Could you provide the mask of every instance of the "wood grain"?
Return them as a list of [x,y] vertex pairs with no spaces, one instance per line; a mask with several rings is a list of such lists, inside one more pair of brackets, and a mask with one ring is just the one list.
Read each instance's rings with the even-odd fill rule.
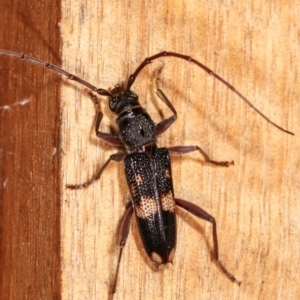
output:
[[[262,119],[222,84],[192,64],[173,58],[160,59],[143,70],[132,89],[140,95],[140,100],[156,122],[171,115],[169,111],[154,94],[151,84],[154,71],[163,63],[164,67],[158,82],[178,112],[178,120],[159,140],[159,146],[200,145],[214,160],[235,160],[235,166],[223,169],[204,164],[203,158],[197,153],[173,158],[173,173],[176,196],[193,202],[214,216],[217,220],[221,261],[243,284],[239,287],[229,282],[209,259],[212,248],[211,226],[178,209],[178,243],[173,265],[162,271],[156,271],[147,258],[140,241],[134,220],[122,260],[115,299],[296,299],[300,297],[299,279],[300,252],[298,242],[300,205],[298,199],[300,195],[299,166],[299,83],[299,7],[296,1],[271,1],[264,3],[255,0],[238,3],[219,1],[202,2],[190,1],[76,1],[62,1],[60,26],[62,67],[97,86],[107,89],[125,81],[144,58],[163,50],[169,50],[191,55],[212,69],[231,83],[272,120],[295,133],[294,137],[282,133]],[[118,250],[118,231],[125,204],[129,199],[122,163],[111,163],[99,181],[85,190],[75,191],[65,190],[65,184],[80,183],[91,177],[115,150],[101,142],[94,134],[94,120],[95,110],[87,90],[78,84],[53,76],[61,82],[60,110],[56,110],[56,117],[52,117],[52,123],[61,117],[59,153],[61,161],[61,170],[48,168],[47,179],[60,177],[61,196],[52,200],[60,206],[61,262],[62,282],[61,298],[66,299],[106,299],[116,266]],[[101,128],[108,131],[114,126],[114,118],[107,107],[107,100],[104,96],[100,101],[105,116]],[[57,99],[51,91],[51,99],[31,101],[30,108],[42,102],[52,107]],[[49,61],[47,54],[43,55],[38,51],[28,53]],[[36,76],[37,66],[29,65],[30,76]],[[43,195],[34,192],[34,201],[41,201]],[[13,168],[11,172],[17,178],[24,174]],[[36,89],[50,93],[41,82]],[[18,117],[16,122],[19,129],[25,121]],[[12,46],[11,50],[26,52],[19,47]],[[48,151],[43,145],[39,146],[32,143],[34,147]],[[35,253],[30,247],[28,254],[31,259]],[[1,217],[7,211],[1,206]],[[13,243],[13,237],[4,243]],[[33,210],[35,203],[28,203]],[[19,213],[18,218],[22,220],[23,214]]]
[[[55,74],[31,64],[6,57],[0,56],[0,202],[0,299],[59,299],[61,294],[60,239],[60,193],[59,142],[60,114],[59,79]],[[0,22],[0,48],[28,54],[59,64],[60,37],[57,23],[60,18],[60,9],[54,1],[1,1],[0,6],[1,15]]]

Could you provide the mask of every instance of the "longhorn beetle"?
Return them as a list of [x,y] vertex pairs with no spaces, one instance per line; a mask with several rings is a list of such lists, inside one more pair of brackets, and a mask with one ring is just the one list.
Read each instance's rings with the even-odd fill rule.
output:
[[185,209],[199,218],[212,223],[213,253],[214,261],[227,278],[240,285],[239,281],[227,270],[219,260],[219,252],[216,225],[215,219],[201,208],[187,201],[174,197],[171,168],[170,154],[184,154],[199,150],[206,162],[219,166],[228,167],[233,162],[211,160],[207,154],[198,146],[177,146],[162,148],[157,148],[157,136],[165,132],[177,119],[177,112],[162,90],[158,89],[157,94],[174,115],[155,124],[145,109],[141,107],[137,95],[130,89],[141,70],[152,61],[161,57],[172,56],[194,63],[208,73],[223,83],[267,121],[280,130],[291,135],[295,134],[274,123],[249,102],[246,98],[229,83],[200,62],[188,56],[173,52],[164,51],[145,59],[128,79],[126,86],[117,86],[111,90],[107,90],[96,87],[84,80],[64,70],[59,67],[32,57],[0,49],[0,54],[10,56],[38,64],[64,75],[69,79],[78,82],[100,95],[108,97],[110,110],[116,114],[116,121],[119,131],[118,135],[102,132],[100,126],[103,115],[99,108],[99,103],[93,98],[97,108],[95,130],[97,136],[112,146],[120,147],[121,151],[111,155],[105,163],[92,178],[82,184],[66,185],[70,189],[77,189],[84,188],[100,178],[103,172],[111,161],[124,161],[125,174],[132,199],[126,209],[122,221],[120,233],[120,247],[116,271],[109,298],[112,299],[116,289],[119,268],[123,249],[128,238],[131,216],[134,211],[141,239],[148,255],[154,265],[159,269],[173,260],[176,243],[176,228],[175,205]]

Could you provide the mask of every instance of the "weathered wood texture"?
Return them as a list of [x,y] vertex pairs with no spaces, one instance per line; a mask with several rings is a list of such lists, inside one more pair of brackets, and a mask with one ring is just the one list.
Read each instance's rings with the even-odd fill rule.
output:
[[[240,288],[228,281],[210,260],[211,242],[211,226],[178,209],[178,244],[173,265],[162,271],[155,271],[146,256],[140,241],[134,220],[121,265],[116,299],[296,299],[300,298],[299,276],[300,252],[298,239],[300,206],[299,149],[299,69],[299,7],[296,1],[263,3],[255,0],[238,3],[219,1],[208,2],[184,1],[76,1],[62,1],[60,28],[62,67],[100,87],[108,88],[124,81],[145,57],[163,50],[169,50],[191,55],[224,77],[248,98],[253,104],[274,121],[297,134],[293,138],[271,126],[222,84],[195,66],[179,59],[167,58],[154,62],[141,73],[133,88],[140,96],[141,102],[157,121],[172,114],[154,94],[150,84],[153,73],[163,61],[164,65],[159,84],[178,111],[178,120],[159,140],[159,146],[200,145],[214,160],[235,160],[235,166],[226,169],[205,165],[200,154],[196,153],[173,158],[173,173],[176,196],[194,202],[217,219],[221,262],[242,282]],[[3,264],[11,264],[2,274],[2,291],[13,290],[9,283],[4,281],[7,271],[12,280],[27,281],[26,273],[13,276],[12,270],[25,269],[35,275],[48,276],[52,284],[57,280],[58,272],[36,274],[37,264],[45,264],[47,259],[40,261],[35,252],[39,246],[58,245],[58,232],[41,241],[39,225],[44,229],[60,226],[61,241],[62,299],[106,299],[116,266],[118,250],[118,230],[125,203],[129,200],[122,164],[112,163],[105,172],[102,179],[85,190],[71,191],[64,188],[66,184],[81,183],[91,176],[115,150],[101,142],[94,134],[94,107],[86,88],[63,79],[34,65],[9,60],[9,70],[14,70],[8,83],[1,68],[1,91],[15,87],[20,94],[24,84],[17,84],[17,77],[30,83],[31,93],[9,99],[12,103],[31,96],[30,104],[1,115],[1,142],[13,135],[14,147],[1,149],[3,166],[1,170],[2,190],[1,215]],[[0,47],[29,54],[56,63],[60,52],[54,37],[47,38],[47,30],[56,28],[58,24],[51,19],[44,18],[45,34],[37,34],[35,16],[29,24],[23,23],[25,33],[33,35],[38,42],[22,41],[28,48],[20,44],[25,34],[18,33],[18,41],[1,43]],[[23,248],[33,264],[15,266],[15,261],[8,262],[8,253],[20,253]],[[101,108],[105,114],[101,128],[108,131],[113,124],[113,115],[109,112],[106,98],[101,98]],[[28,224],[33,241],[8,230],[20,227],[21,222]],[[40,151],[37,161],[46,153],[55,161],[51,167],[36,162],[35,151]],[[61,83],[60,111],[55,104],[59,99],[53,89],[57,81]],[[38,120],[32,110],[38,107],[50,113]],[[41,207],[41,203],[54,206],[57,212],[60,204],[60,221],[48,207]],[[29,148],[22,131],[27,125],[31,143]],[[49,147],[36,140],[37,133],[48,139]],[[51,250],[56,260],[59,248],[45,251],[45,257]],[[44,211],[46,220],[39,219],[39,209]],[[57,168],[56,161],[59,156],[61,160],[61,171]],[[20,157],[18,168],[14,167],[15,157]],[[59,175],[60,182],[49,187],[49,182],[57,180]],[[27,188],[31,193],[32,201],[28,203]],[[60,135],[55,129],[61,119]],[[11,20],[6,19],[6,28],[11,28]],[[0,57],[1,64],[8,62],[7,58]],[[40,181],[34,182],[33,174],[38,175]],[[52,157],[51,150],[55,148],[58,153]],[[39,83],[33,84],[33,78],[41,79]],[[12,203],[7,213],[5,205]],[[45,119],[52,124],[44,126]],[[15,179],[16,186],[9,187]],[[57,195],[60,186],[62,195]],[[40,174],[34,168],[41,168]],[[13,196],[6,195],[12,190]]]

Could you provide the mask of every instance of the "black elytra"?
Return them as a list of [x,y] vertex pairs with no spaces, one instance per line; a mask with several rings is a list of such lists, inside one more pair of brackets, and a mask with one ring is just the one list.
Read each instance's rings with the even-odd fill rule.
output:
[[175,204],[171,170],[170,157],[167,148],[156,148],[155,145],[151,145],[146,152],[142,151],[133,153],[127,155],[124,161],[125,171],[126,176],[132,199],[132,203],[134,210],[139,231],[145,249],[148,255],[156,266],[160,268],[169,262],[172,262],[174,254],[176,242],[176,229]]
[[[215,263],[229,279],[238,284],[242,283],[231,275],[219,260],[219,251],[216,226],[216,222],[214,218],[197,205],[175,197],[173,187],[170,154],[185,154],[198,150],[207,163],[227,167],[234,162],[223,161],[219,162],[212,160],[198,145],[186,146],[174,146],[166,148],[158,148],[156,143],[158,135],[162,134],[175,122],[177,115],[175,108],[162,91],[158,89],[157,94],[173,113],[171,117],[155,124],[145,109],[141,107],[136,94],[131,91],[131,87],[140,71],[147,65],[157,58],[170,56],[182,59],[195,64],[224,84],[256,112],[268,122],[283,132],[293,135],[294,134],[273,122],[263,114],[248,100],[229,83],[204,65],[191,57],[174,52],[163,51],[145,59],[128,79],[126,88],[119,86],[110,91],[97,87],[57,66],[29,56],[1,49],[0,55],[6,55],[41,65],[56,72],[64,75],[70,80],[76,81],[102,96],[107,96],[109,100],[109,107],[116,115],[116,121],[119,131],[118,135],[103,132],[99,130],[103,114],[97,109],[95,130],[97,136],[112,146],[120,147],[121,151],[111,155],[106,162],[90,180],[80,184],[66,186],[71,189],[80,189],[88,186],[94,181],[99,179],[107,166],[112,160],[117,162],[124,161],[124,169],[132,199],[131,205],[127,205],[121,226],[120,235],[120,248],[117,267],[108,298],[111,300],[116,291],[118,274],[123,250],[129,232],[131,216],[134,211],[140,235],[146,252],[155,266],[160,268],[167,263],[172,262],[176,245],[176,228],[175,205],[183,208],[199,218],[212,223],[213,251],[212,255]],[[98,101],[94,100],[97,108]]]

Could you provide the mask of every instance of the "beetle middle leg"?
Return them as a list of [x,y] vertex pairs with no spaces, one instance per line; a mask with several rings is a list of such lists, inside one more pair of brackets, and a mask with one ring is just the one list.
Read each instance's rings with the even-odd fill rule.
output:
[[199,151],[202,155],[207,163],[208,163],[223,167],[227,167],[230,165],[234,165],[234,161],[217,161],[210,159],[210,158],[207,153],[198,146],[196,145],[192,145],[194,146],[177,146],[169,147],[167,148],[170,153],[173,154],[184,154],[189,153],[195,151]]
[[92,178],[81,184],[71,185],[73,184],[67,185],[66,186],[67,188],[72,189],[79,189],[84,188],[88,186],[92,183],[100,178],[103,172],[108,165],[112,160],[115,161],[119,162],[123,160],[126,154],[122,152],[118,152],[111,155],[109,158],[105,163]]
[[209,222],[212,224],[213,248],[214,247],[213,253],[213,257],[214,261],[227,278],[233,282],[237,283],[239,285],[242,283],[236,279],[231,273],[229,273],[225,267],[219,260],[218,242],[217,235],[216,223],[215,218],[210,215],[201,208],[198,206],[190,202],[180,199],[176,198],[174,199],[176,204],[176,205],[186,210],[194,215],[199,218]]

